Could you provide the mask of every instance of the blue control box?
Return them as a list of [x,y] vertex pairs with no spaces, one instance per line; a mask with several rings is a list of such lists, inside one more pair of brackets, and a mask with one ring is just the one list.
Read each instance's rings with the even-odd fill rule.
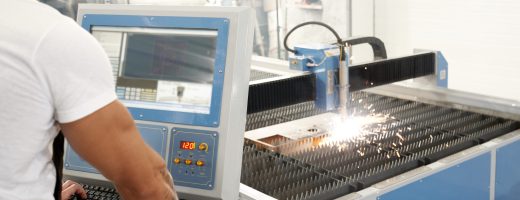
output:
[[172,175],[176,186],[177,185],[191,187],[210,190],[214,188],[218,142],[218,133],[213,131],[192,130],[190,129],[174,128],[172,131],[172,137],[170,157],[170,172]]
[[314,73],[316,76],[316,100],[315,102],[317,107],[329,111],[336,110],[339,103],[338,88],[339,78],[335,74],[339,71],[340,63],[340,51],[337,46],[325,44],[311,44],[307,45],[296,45],[295,48],[296,54],[289,57],[290,68],[294,70],[307,71]]

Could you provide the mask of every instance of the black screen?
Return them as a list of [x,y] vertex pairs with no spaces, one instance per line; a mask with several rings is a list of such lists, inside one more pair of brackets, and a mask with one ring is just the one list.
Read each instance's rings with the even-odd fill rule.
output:
[[122,76],[128,78],[132,78],[175,81],[212,84],[216,50],[216,35],[212,36],[202,35],[174,35],[156,34],[134,33],[127,33],[126,51]]

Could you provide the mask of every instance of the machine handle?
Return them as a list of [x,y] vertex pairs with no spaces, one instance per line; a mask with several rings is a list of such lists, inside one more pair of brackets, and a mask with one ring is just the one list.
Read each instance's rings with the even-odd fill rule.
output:
[[354,46],[352,45],[366,44],[364,43],[369,44],[372,48],[375,60],[386,59],[387,57],[385,46],[383,42],[379,38],[373,37],[358,37],[354,38],[350,38],[346,40],[342,41],[344,45],[349,45]]

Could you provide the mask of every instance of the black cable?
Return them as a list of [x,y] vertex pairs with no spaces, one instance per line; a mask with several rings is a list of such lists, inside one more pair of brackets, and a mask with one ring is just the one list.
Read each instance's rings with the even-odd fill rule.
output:
[[287,33],[284,39],[284,48],[288,51],[293,53],[297,53],[296,52],[294,49],[290,49],[287,44],[287,41],[290,35],[296,30],[301,27],[308,25],[319,25],[326,28],[333,33],[337,41],[337,44],[341,47],[339,48],[340,52],[340,60],[343,61],[346,59],[345,50],[345,46],[340,36],[339,35],[333,28],[326,24],[322,22],[312,21],[308,21],[310,22],[305,22],[294,27]]
[[387,55],[385,46],[383,42],[378,38],[374,37],[357,37],[353,38],[350,38],[346,40],[342,41],[342,44],[346,46],[352,46],[362,44],[369,44],[372,48],[375,60],[386,59],[387,59]]
[[340,60],[343,61],[347,59],[345,53],[345,47],[348,45],[352,45],[367,44],[371,45],[374,55],[375,60],[386,59],[387,57],[385,46],[383,42],[379,39],[375,37],[368,37],[350,38],[346,40],[342,40],[337,32],[333,28],[326,24],[321,22],[314,21],[310,21],[298,25],[291,29],[286,35],[284,39],[284,47],[288,52],[296,53],[295,49],[290,49],[287,44],[288,39],[291,34],[297,29],[307,25],[318,25],[322,26],[326,28],[332,32],[336,38],[337,42],[338,43],[334,43],[339,46],[340,54]]
[[313,21],[308,21],[310,22],[305,22],[296,26],[289,31],[286,35],[284,39],[284,48],[288,51],[293,53],[297,53],[296,52],[294,49],[290,49],[287,44],[287,41],[290,35],[296,30],[301,27],[308,25],[319,25],[326,28],[332,32],[336,38],[337,40],[337,44],[342,45],[343,45],[341,37],[339,35],[333,28],[326,24],[321,22]]

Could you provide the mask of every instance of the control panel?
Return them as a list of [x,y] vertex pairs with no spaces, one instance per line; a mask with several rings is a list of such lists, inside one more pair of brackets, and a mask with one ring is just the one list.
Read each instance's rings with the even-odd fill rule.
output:
[[199,188],[202,189],[212,189],[214,185],[215,175],[215,165],[217,157],[218,141],[218,136],[217,132],[185,129],[181,128],[172,128],[172,145],[170,155],[170,172],[175,180],[175,185],[179,185]]

